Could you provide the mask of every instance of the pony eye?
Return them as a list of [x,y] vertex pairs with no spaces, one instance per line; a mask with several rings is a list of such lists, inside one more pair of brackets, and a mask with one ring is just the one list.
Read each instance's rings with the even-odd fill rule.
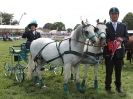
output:
[[88,31],[84,31],[86,32],[84,33],[88,35]]
[[98,32],[98,30],[100,29],[96,28],[95,27],[94,32]]
[[85,36],[88,36],[89,34],[89,32],[87,31],[85,31]]

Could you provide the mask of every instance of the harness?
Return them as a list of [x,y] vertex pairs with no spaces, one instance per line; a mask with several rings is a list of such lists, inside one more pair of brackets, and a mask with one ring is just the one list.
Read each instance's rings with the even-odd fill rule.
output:
[[[46,61],[45,59],[45,63],[48,63],[55,60],[59,58],[61,58],[63,64],[64,62],[63,55],[68,54],[73,54],[78,56],[81,57],[83,56],[83,53],[81,53],[71,50],[71,41],[72,39],[71,38],[68,38],[64,40],[68,40],[69,39],[69,50],[62,53],[60,51],[60,46],[62,42],[63,41],[59,42],[59,46],[57,42],[56,43],[56,47],[59,55],[56,57],[52,59]],[[55,42],[50,42],[48,43],[43,47],[42,48],[35,57],[34,60],[35,61],[37,62],[38,59],[43,59],[44,60],[41,55],[43,49],[49,45],[49,44],[54,43],[56,42],[54,41]],[[83,26],[82,31],[82,35],[84,32],[87,32],[83,29],[87,26],[90,26],[90,24]],[[87,38],[91,39],[93,38],[97,35],[92,35],[93,36]],[[84,42],[78,41],[76,42],[78,42],[86,44]],[[85,34],[86,34],[87,33],[85,33]],[[84,36],[84,35],[83,34],[83,36]],[[86,35],[85,36],[86,38]]]
[[[60,46],[62,42],[63,41],[59,42],[59,46],[56,41],[56,43],[56,47],[59,55],[56,57],[47,61],[45,59],[45,63],[47,63],[47,64],[51,62],[52,61],[57,60],[55,59],[61,58],[63,63],[64,63],[63,55],[66,54],[73,54],[78,56],[82,56],[84,54],[71,50],[71,38],[70,38],[64,40],[68,40],[69,39],[69,49],[70,50],[66,51],[63,53],[60,52]],[[54,43],[55,43],[55,40],[54,42],[50,42],[45,45],[38,53],[35,57],[34,60],[35,61],[37,62],[38,59],[42,59],[42,58],[41,54],[43,49],[46,48],[49,44]],[[44,59],[43,58],[43,60],[44,60]]]
[[[83,55],[84,58],[87,58],[88,56],[89,55],[94,57],[98,60],[100,56],[104,55],[103,54],[103,52],[99,53],[96,53],[88,52],[88,46],[90,46],[92,45],[87,45],[87,48]],[[93,46],[94,47],[100,47],[98,46]]]
[[106,33],[105,32],[101,32],[99,33],[98,31],[97,35],[100,36],[101,34],[105,34],[106,36]]
[[[88,52],[88,46],[99,47],[101,46],[87,44],[87,48],[83,55],[84,58],[87,58],[88,56],[89,55],[95,57],[97,61],[99,58],[99,57],[103,55],[103,52],[99,53],[96,53]],[[101,34],[105,34],[106,36],[106,33],[104,32],[97,32],[97,37],[100,37]],[[103,23],[98,23],[101,24]]]
[[83,58],[84,56],[84,58],[88,57],[88,55],[92,56],[96,58],[98,60],[100,56],[104,55],[103,54],[102,52],[100,53],[95,53],[97,54],[89,52],[84,52]]

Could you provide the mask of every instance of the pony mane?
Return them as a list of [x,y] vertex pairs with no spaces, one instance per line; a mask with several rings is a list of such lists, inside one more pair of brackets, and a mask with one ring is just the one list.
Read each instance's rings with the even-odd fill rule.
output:
[[[76,40],[78,40],[81,35],[80,36],[80,32],[82,32],[81,28],[82,30],[82,25],[80,24],[72,33],[70,37]],[[75,34],[76,34],[76,35],[75,36]]]

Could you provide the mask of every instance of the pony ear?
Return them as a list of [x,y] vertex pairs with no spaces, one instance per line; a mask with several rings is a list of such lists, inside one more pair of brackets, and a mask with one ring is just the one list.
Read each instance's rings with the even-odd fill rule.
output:
[[106,18],[104,21],[104,24],[106,24]]
[[96,27],[94,27],[94,32],[98,32],[99,29]]
[[82,16],[80,16],[80,20],[83,21]]
[[96,22],[99,23],[99,19],[97,19]]
[[86,24],[89,24],[88,19],[86,19]]
[[81,21],[83,22],[81,22],[84,27],[85,25],[85,24],[83,20]]

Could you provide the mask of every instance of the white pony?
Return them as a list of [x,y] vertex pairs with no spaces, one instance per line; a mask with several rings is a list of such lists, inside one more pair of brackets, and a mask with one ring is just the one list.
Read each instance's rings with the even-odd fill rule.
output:
[[[97,21],[96,31],[95,32],[97,33],[98,41],[96,45],[96,43],[94,44],[89,44],[85,45],[84,50],[84,54],[80,62],[80,63],[84,64],[84,68],[83,73],[84,71],[83,80],[81,86],[82,91],[84,92],[86,88],[86,84],[87,74],[89,66],[89,64],[94,65],[94,88],[97,89],[98,89],[98,80],[97,76],[98,72],[98,69],[100,62],[103,58],[102,59],[103,51],[103,47],[106,43],[106,24],[105,26],[106,20],[103,21],[105,22],[99,22],[99,18]],[[75,72],[70,76],[72,76],[71,78],[72,80],[74,75],[74,78],[76,74]],[[87,39],[87,43],[91,43],[88,41]],[[73,72],[73,67],[72,70]],[[80,65],[79,63],[78,65]]]
[[[41,73],[40,69],[44,64],[49,63],[53,65],[60,65],[60,66],[64,65],[64,89],[65,93],[69,93],[68,85],[68,81],[71,76],[71,66],[74,66],[75,66],[75,69],[76,72],[78,72],[77,75],[80,75],[78,74],[79,66],[76,66],[74,65],[77,64],[80,60],[83,53],[84,47],[84,46],[86,39],[88,39],[92,42],[97,42],[97,40],[98,40],[94,31],[94,26],[93,26],[89,24],[85,23],[82,20],[82,24],[78,26],[76,30],[71,34],[70,38],[64,40],[60,42],[54,42],[56,41],[49,39],[51,38],[41,38],[34,40],[31,44],[30,48],[31,56],[29,59],[28,69],[28,73],[27,75],[30,80],[34,74],[34,76],[37,75],[39,80],[42,80]],[[79,76],[76,76],[77,83],[76,83],[78,91],[81,91],[79,80]]]
[[101,60],[102,62],[103,56],[103,46],[106,45],[106,28],[107,28],[105,23],[106,23],[106,20],[104,20],[104,22],[99,22],[99,18],[97,21],[97,27],[96,25],[97,31],[97,36],[99,40],[98,43],[93,45],[94,46],[89,45],[85,46],[84,52],[85,54],[86,59],[85,57],[82,61],[82,62],[84,65],[84,74],[82,83],[82,87],[85,87],[86,77],[87,79],[87,74],[89,66],[89,64],[95,65],[94,66],[94,88],[97,89],[98,89],[98,76],[97,78],[98,72],[98,68],[100,64]]

